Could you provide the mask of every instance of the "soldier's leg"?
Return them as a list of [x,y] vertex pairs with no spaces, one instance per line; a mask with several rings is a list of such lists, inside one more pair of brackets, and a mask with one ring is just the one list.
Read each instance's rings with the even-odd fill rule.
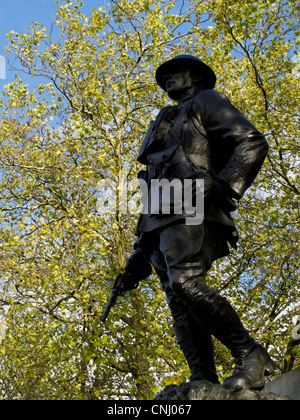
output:
[[211,335],[204,329],[200,328],[198,323],[190,313],[187,308],[179,298],[173,292],[169,285],[169,279],[167,271],[167,266],[163,254],[157,250],[152,255],[151,261],[154,266],[157,273],[160,278],[163,288],[166,294],[168,304],[173,317],[174,322],[173,326],[177,341],[188,363],[191,373],[190,381],[206,380],[214,383],[218,383],[218,377],[216,371],[214,359],[214,353],[212,339]]
[[174,319],[174,330],[178,343],[186,358],[191,372],[191,381],[206,380],[213,383],[218,383],[218,377],[216,371],[214,357],[214,349],[211,335],[204,329],[199,326],[199,324],[189,312],[182,302],[173,292],[171,288],[167,288],[166,292],[168,303]]
[[221,231],[208,224],[203,224],[199,226],[189,226],[182,225],[170,226],[162,231],[160,237],[160,248],[166,259],[170,281],[170,286],[175,294],[180,298],[191,314],[207,331],[221,341],[224,345],[230,349],[232,354],[236,359],[238,367],[234,375],[224,384],[229,388],[248,386],[252,388],[263,387],[265,371],[270,367],[270,359],[267,353],[259,346],[255,342],[241,322],[239,317],[229,302],[206,284],[204,280],[207,272],[211,267],[213,261],[226,254],[226,243]]

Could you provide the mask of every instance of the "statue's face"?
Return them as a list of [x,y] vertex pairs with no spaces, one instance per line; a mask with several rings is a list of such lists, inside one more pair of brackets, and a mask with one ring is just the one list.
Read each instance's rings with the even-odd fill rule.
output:
[[169,97],[179,102],[182,97],[186,95],[186,93],[194,88],[194,85],[190,69],[175,69],[174,72],[166,74],[164,77],[166,84],[166,89]]

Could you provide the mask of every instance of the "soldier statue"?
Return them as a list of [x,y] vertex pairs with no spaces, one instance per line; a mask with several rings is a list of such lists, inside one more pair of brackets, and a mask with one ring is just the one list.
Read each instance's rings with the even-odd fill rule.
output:
[[216,76],[213,70],[200,59],[188,54],[183,54],[161,64],[156,71],[156,83],[178,104],[163,108],[151,124],[136,160],[147,167],[137,175],[151,188],[151,180],[163,179],[170,180],[179,179],[204,180],[204,216],[201,223],[192,223],[193,214],[182,212],[166,214],[155,211],[140,215],[136,232],[138,239],[134,245],[135,251],[126,264],[124,276],[124,289],[128,290],[137,286],[139,281],[149,276],[153,266],[161,281],[174,322],[175,335],[188,363],[191,373],[191,381],[206,380],[218,384],[214,358],[212,335],[230,350],[235,360],[235,369],[233,374],[223,382],[223,387],[229,390],[235,390],[240,388],[259,389],[264,386],[264,376],[274,371],[274,363],[265,349],[255,341],[243,325],[238,315],[230,303],[207,283],[205,278],[214,261],[229,254],[229,246],[236,247],[238,235],[231,213],[236,209],[235,201],[240,199],[253,182],[263,163],[268,151],[268,144],[264,136],[235,108],[224,94],[214,90]]

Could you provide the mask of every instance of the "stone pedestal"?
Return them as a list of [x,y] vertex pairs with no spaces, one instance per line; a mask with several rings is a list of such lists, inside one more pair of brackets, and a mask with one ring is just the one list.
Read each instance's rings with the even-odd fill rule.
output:
[[175,385],[169,385],[159,394],[153,400],[171,400],[175,401],[182,400],[188,401],[205,400],[291,400],[288,396],[277,395],[263,391],[262,392],[245,389],[237,391],[228,391],[222,388],[221,384],[213,384],[207,381],[199,381],[195,382],[184,383],[177,386]]
[[288,373],[281,376],[270,382],[265,385],[265,392],[269,393],[269,392],[277,394],[285,395],[289,397],[293,400],[300,400],[300,366],[292,371],[288,372]]
[[156,400],[232,400],[300,400],[300,366],[294,370],[275,379],[265,385],[264,390],[260,391],[256,391],[245,389],[237,391],[229,391],[225,389],[219,384],[213,384],[207,381],[201,381],[184,383],[179,385],[169,385],[153,399]]

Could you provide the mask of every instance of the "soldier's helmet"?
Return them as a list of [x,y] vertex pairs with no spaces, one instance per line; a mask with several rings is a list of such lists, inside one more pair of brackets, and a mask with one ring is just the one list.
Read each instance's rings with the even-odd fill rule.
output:
[[166,82],[164,78],[164,75],[178,70],[182,68],[188,68],[192,70],[193,74],[197,77],[197,73],[198,74],[204,75],[204,80],[208,89],[213,89],[215,85],[216,81],[216,76],[214,72],[211,67],[206,64],[200,59],[194,56],[187,54],[182,54],[175,57],[163,63],[157,68],[155,77],[158,84],[165,92],[166,90]]

